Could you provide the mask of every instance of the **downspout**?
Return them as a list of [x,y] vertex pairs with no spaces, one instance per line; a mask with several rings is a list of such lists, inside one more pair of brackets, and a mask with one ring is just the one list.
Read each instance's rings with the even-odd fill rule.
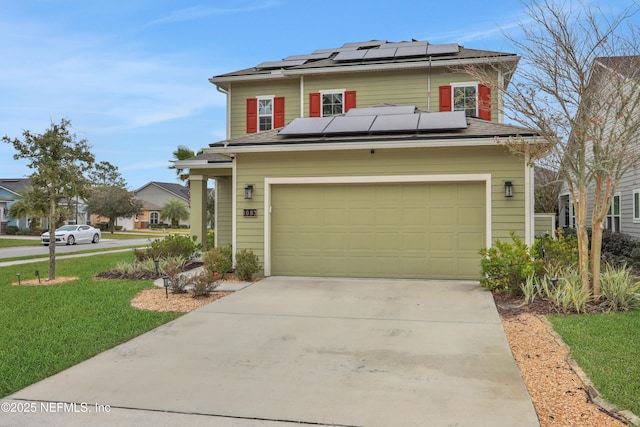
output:
[[300,116],[298,117],[304,117],[304,76],[300,76]]
[[429,58],[428,75],[428,77],[427,100],[428,104],[427,107],[427,112],[431,111],[431,61],[432,57],[430,54]]
[[216,86],[217,91],[226,95],[226,139],[230,139],[231,135],[230,124],[230,94],[231,84],[229,87],[229,91],[226,90],[217,85]]

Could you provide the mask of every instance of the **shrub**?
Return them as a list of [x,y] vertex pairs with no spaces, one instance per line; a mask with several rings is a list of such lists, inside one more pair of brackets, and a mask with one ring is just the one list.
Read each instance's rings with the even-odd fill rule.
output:
[[165,275],[169,277],[169,287],[173,293],[187,293],[187,287],[190,283],[190,277],[185,274],[180,274],[184,271],[178,265],[174,263],[170,263],[164,267],[164,271]]
[[535,257],[543,261],[545,270],[549,274],[557,269],[572,268],[577,268],[578,262],[578,245],[577,238],[573,235],[558,228],[555,237],[545,236],[536,239],[532,249],[532,252]]
[[191,278],[190,281],[193,287],[193,295],[195,298],[208,295],[212,292],[219,286],[217,273],[211,273],[205,270],[199,274]]
[[606,264],[604,270],[601,274],[601,293],[602,301],[600,305],[604,311],[623,311],[640,309],[640,282],[632,274],[630,268],[626,267],[621,267],[617,268],[609,264]]
[[195,243],[196,237],[192,237],[184,235],[169,235],[161,239],[154,240],[151,244],[149,248],[142,250],[134,250],[134,255],[137,260],[154,259],[166,259],[178,256],[184,257],[188,262],[199,255],[200,245]]
[[[133,263],[125,262],[119,262],[113,270],[118,273],[123,277],[143,279],[157,277],[154,260],[150,258],[136,258]],[[177,266],[182,272],[187,264],[187,260],[181,256],[175,256],[177,257],[161,258],[159,261],[158,272],[161,274],[165,274],[166,266],[172,264]]]
[[496,240],[493,247],[489,248],[483,248],[478,252],[482,255],[481,264],[481,273],[480,284],[485,288],[499,292],[510,292],[513,296],[518,295],[521,291],[521,285],[526,282],[528,276],[539,274],[542,270],[542,262],[534,258],[531,253],[530,249],[515,232],[510,232],[513,243]]
[[15,235],[20,231],[19,227],[12,225],[6,227],[6,234],[9,235]]
[[207,243],[208,245],[207,250],[215,247],[215,230],[208,230],[207,237]]
[[629,235],[622,233],[605,230],[603,233],[602,248],[602,252],[613,255],[617,257],[623,257],[630,258],[633,250],[640,247],[640,240]]
[[209,250],[204,254],[203,259],[205,269],[212,274],[217,273],[223,279],[224,275],[231,270],[233,266],[232,255],[232,247],[230,243],[227,246],[219,248],[213,248]]
[[239,279],[247,281],[252,279],[253,275],[259,271],[261,267],[260,266],[258,257],[254,254],[252,250],[242,249],[236,253],[236,259],[235,272]]

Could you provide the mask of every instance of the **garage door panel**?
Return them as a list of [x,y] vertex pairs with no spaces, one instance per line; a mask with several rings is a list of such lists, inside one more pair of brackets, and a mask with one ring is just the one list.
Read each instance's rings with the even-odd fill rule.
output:
[[[477,279],[479,268],[478,249],[485,245],[485,182],[465,183],[432,183],[312,185],[276,185],[272,186],[271,244],[272,274],[368,277],[441,278],[456,278]],[[303,203],[297,198],[304,194]]]

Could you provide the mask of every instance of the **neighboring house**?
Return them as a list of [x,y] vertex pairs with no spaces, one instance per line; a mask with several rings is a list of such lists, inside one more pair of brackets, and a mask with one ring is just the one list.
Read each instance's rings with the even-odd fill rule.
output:
[[24,230],[28,229],[28,217],[16,218],[11,218],[8,213],[11,205],[21,198],[20,194],[22,193],[30,187],[30,180],[27,178],[20,178],[16,179],[0,179],[0,234],[6,234],[7,228],[9,226],[17,226],[19,229]]
[[[627,171],[618,182],[617,189],[613,196],[611,206],[604,222],[605,229],[615,232],[621,232],[635,237],[640,238],[640,166],[636,165]],[[637,67],[638,57],[610,57],[606,58],[599,58],[596,62],[596,66],[600,66],[599,69],[609,73],[614,71],[624,76],[628,79],[634,78],[636,82],[630,86],[637,92],[638,88],[638,71]],[[565,183],[559,199],[558,210],[558,228],[576,228],[576,221],[573,202]],[[595,189],[593,185],[589,188],[588,196],[589,200],[587,208],[587,225],[591,227],[591,218]],[[635,141],[632,149],[628,150],[629,155],[636,155],[640,150],[640,141]],[[587,153],[591,150],[590,146]]]
[[[6,234],[7,226],[15,226],[22,230],[29,230],[29,217],[13,218],[9,217],[9,210],[12,204],[21,199],[21,194],[30,188],[31,184],[29,178],[20,178],[16,179],[0,179],[0,234]],[[67,224],[84,224],[88,223],[89,216],[88,216],[86,203],[81,199],[74,199],[70,201],[65,200],[61,203],[69,206],[69,218],[64,222]],[[47,229],[47,219],[43,218],[40,225],[42,229]]]
[[[169,201],[174,199],[179,200],[189,206],[189,188],[183,184],[159,182],[152,181],[133,191],[134,197],[142,201],[143,205],[143,209],[140,215],[130,218],[118,218],[117,224],[127,230],[138,229],[147,229],[151,225],[157,225],[168,222],[163,219],[161,214],[163,206]],[[189,226],[189,221],[182,221],[179,225]]]
[[368,41],[291,57],[209,79],[219,90],[227,94],[227,140],[213,143],[202,154],[175,164],[189,169],[191,186],[191,233],[206,243],[206,180],[216,180],[216,247],[232,243],[234,250],[251,249],[259,256],[265,275],[479,279],[479,248],[490,246],[495,239],[509,239],[510,230],[533,243],[533,170],[522,157],[515,156],[495,140],[518,135],[533,143],[536,137],[530,130],[503,124],[499,109],[500,97],[460,70],[467,64],[491,64],[503,67],[494,77],[506,85],[520,58],[513,54],[469,49],[453,44],[432,45],[425,42],[400,42]]

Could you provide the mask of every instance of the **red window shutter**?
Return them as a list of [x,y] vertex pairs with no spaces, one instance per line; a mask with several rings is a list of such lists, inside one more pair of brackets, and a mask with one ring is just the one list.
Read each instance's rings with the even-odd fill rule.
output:
[[320,93],[310,93],[309,96],[309,116],[312,117],[321,117],[321,98]]
[[274,97],[274,128],[279,128],[284,127],[285,120],[284,97]]
[[439,111],[452,111],[452,90],[451,86],[439,86],[439,99],[440,107]]
[[344,110],[345,114],[348,110],[352,108],[356,108],[356,91],[345,91],[344,98],[345,96],[344,105]]
[[490,88],[482,84],[478,84],[478,98],[479,102],[478,109],[478,114],[480,118],[486,120],[491,121],[491,92]]
[[246,103],[246,116],[247,122],[246,129],[247,133],[257,133],[257,98],[247,98]]

